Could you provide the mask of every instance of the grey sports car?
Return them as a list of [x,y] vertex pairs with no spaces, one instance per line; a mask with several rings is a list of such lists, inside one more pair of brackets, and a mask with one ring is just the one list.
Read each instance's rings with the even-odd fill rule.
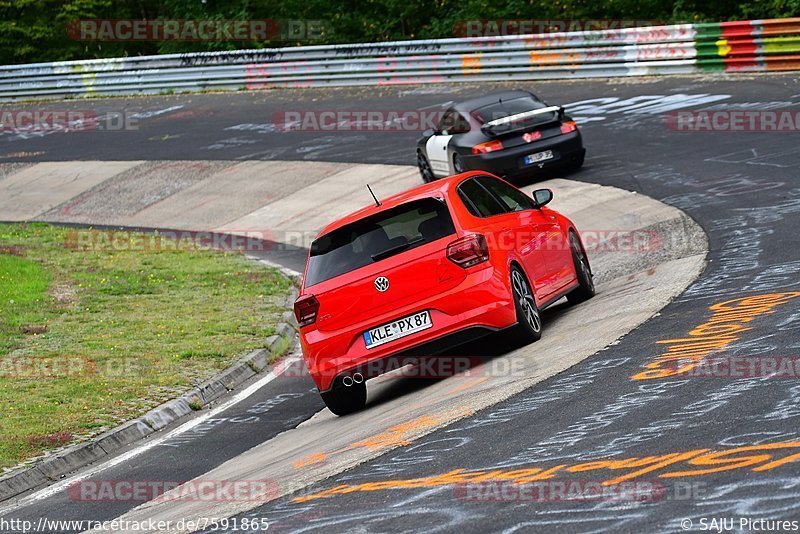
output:
[[427,182],[446,176],[472,170],[484,170],[508,179],[528,176],[543,168],[559,165],[578,169],[584,162],[585,150],[577,124],[558,106],[550,106],[528,91],[504,91],[454,104],[444,112],[435,130],[426,130],[417,145],[417,160],[422,178]]

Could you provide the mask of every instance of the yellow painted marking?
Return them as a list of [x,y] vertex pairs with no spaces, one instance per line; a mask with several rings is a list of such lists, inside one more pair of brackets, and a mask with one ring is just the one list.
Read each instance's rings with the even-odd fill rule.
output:
[[409,434],[423,429],[435,426],[442,420],[426,416],[423,416],[401,424],[389,427],[386,432],[353,443],[350,448],[355,448],[364,447],[371,451],[380,450],[395,446],[404,446],[411,443],[407,438]]
[[486,382],[491,378],[489,377],[481,377],[471,381],[468,381],[453,388],[448,391],[447,394],[451,395],[462,391],[476,386]]
[[[525,484],[535,481],[555,478],[561,473],[609,472],[604,475],[613,477],[604,481],[603,485],[610,486],[649,474],[662,478],[670,478],[690,476],[700,476],[725,471],[750,469],[751,472],[765,472],[800,459],[800,451],[777,459],[775,453],[785,450],[800,450],[800,441],[792,441],[739,447],[720,451],[711,451],[707,449],[698,449],[642,458],[636,457],[587,462],[573,465],[559,465],[548,468],[534,467],[510,470],[470,471],[460,468],[436,475],[420,478],[377,481],[355,484],[344,484],[312,494],[295,498],[294,502],[303,502],[345,494],[359,492],[438,487],[458,484],[483,482],[489,480],[509,480],[516,484]],[[664,472],[663,470],[680,465],[684,467],[699,466],[703,469]],[[615,474],[619,471],[628,471],[619,475]]]
[[742,333],[752,329],[748,324],[758,316],[774,313],[773,309],[800,295],[800,291],[759,295],[735,299],[715,304],[708,308],[714,313],[710,319],[689,332],[689,337],[676,339],[661,340],[656,343],[668,345],[667,352],[645,365],[646,370],[631,376],[632,380],[644,380],[662,378],[685,374],[695,369],[709,356],[722,350],[730,344],[740,339]]
[[572,60],[572,55],[566,55],[562,53],[531,51],[529,54],[529,62],[532,68],[544,64],[554,64],[562,62],[564,59],[568,60]]
[[399,446],[405,446],[411,443],[411,437],[416,434],[425,429],[435,427],[445,422],[469,413],[464,410],[453,411],[439,417],[422,416],[400,424],[389,427],[386,432],[355,442],[347,448],[352,449],[363,447],[372,451],[381,450],[392,447]]
[[718,56],[724,57],[728,55],[732,49],[732,47],[728,45],[728,41],[726,39],[722,39],[715,42],[718,49]]
[[386,431],[352,443],[345,447],[328,453],[322,452],[313,453],[294,462],[294,468],[300,469],[321,463],[328,459],[331,455],[340,454],[350,450],[364,448],[373,452],[411,444],[414,438],[425,430],[433,428],[445,423],[473,413],[471,409],[465,407],[447,412],[439,416],[423,416],[395,425],[388,427]]
[[327,458],[327,454],[320,452],[318,453],[311,454],[302,459],[295,462],[294,464],[295,468],[299,469],[307,466],[316,464],[324,462]]
[[475,55],[462,55],[462,72],[469,74],[475,74],[479,73],[481,66],[481,60],[479,56]]

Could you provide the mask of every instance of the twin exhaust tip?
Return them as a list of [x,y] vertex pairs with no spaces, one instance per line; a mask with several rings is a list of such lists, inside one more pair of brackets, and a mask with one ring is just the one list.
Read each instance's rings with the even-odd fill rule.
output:
[[355,373],[351,376],[345,376],[342,380],[342,382],[345,387],[349,387],[355,384],[360,384],[364,382],[364,376],[360,373]]

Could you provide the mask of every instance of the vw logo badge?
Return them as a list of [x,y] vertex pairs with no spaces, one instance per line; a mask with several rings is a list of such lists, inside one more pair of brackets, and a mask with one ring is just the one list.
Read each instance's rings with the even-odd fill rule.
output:
[[384,292],[388,290],[389,286],[389,281],[385,276],[381,276],[375,279],[374,283],[376,290],[380,292]]

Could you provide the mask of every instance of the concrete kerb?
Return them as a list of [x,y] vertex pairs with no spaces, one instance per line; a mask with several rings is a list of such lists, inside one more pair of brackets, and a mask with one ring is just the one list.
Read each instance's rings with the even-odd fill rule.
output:
[[[123,447],[149,436],[221,397],[269,367],[272,360],[286,353],[296,341],[296,322],[292,312],[283,312],[282,321],[276,327],[276,333],[265,340],[265,348],[252,351],[236,363],[186,393],[151,410],[139,418],[129,421],[86,442],[74,445],[37,461],[31,465],[19,468],[0,477],[0,503],[48,483],[58,480],[77,469],[104,459]],[[285,308],[291,308],[298,293],[298,278],[292,276],[293,285],[285,302]]]

